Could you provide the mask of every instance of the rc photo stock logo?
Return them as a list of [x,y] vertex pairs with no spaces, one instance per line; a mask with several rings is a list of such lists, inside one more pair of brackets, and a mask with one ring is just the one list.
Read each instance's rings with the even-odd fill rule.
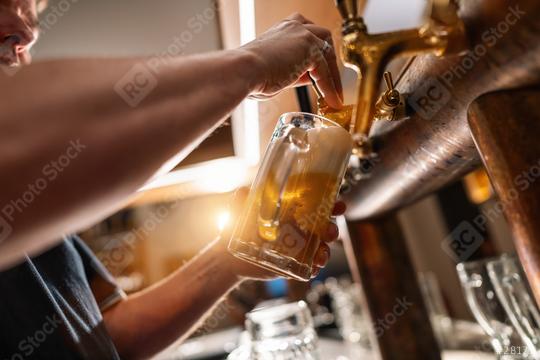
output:
[[7,220],[0,216],[0,244],[6,240],[11,234],[13,230],[12,226],[7,222]]
[[16,224],[16,218],[35,202],[47,189],[51,183],[55,182],[58,178],[82,152],[88,147],[79,139],[69,141],[64,151],[56,158],[47,162],[41,169],[41,174],[26,184],[19,195],[0,206],[0,243],[6,240],[13,233],[13,224]]
[[157,79],[149,67],[142,63],[138,63],[131,68],[115,85],[114,88],[119,95],[129,106],[134,107],[138,106],[150,93],[157,85]]
[[457,262],[461,262],[465,261],[481,246],[485,239],[471,223],[467,221],[463,221],[443,240],[442,247],[447,254]]
[[295,256],[299,254],[304,248],[306,244],[306,241],[303,235],[293,226],[289,224],[284,224],[280,229],[279,233],[279,237],[278,241],[287,249],[287,253],[291,256]]
[[430,119],[438,113],[451,99],[451,95],[449,91],[442,81],[435,77],[431,77],[418,87],[408,98],[408,103],[420,116],[426,120]]

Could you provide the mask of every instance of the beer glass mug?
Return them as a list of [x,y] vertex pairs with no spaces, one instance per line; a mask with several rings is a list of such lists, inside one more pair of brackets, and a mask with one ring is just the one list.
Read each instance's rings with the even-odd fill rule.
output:
[[457,269],[466,300],[475,318],[484,331],[491,339],[491,344],[499,360],[521,360],[530,358],[527,350],[513,325],[512,324],[500,301],[490,280],[486,265],[495,259],[491,258],[482,260],[459,263]]
[[228,356],[227,360],[319,360],[318,337],[314,327],[313,319],[307,305],[303,300],[298,302],[258,309],[246,314],[246,328],[248,336],[241,345]]
[[305,281],[310,279],[313,260],[330,220],[331,213],[352,149],[352,138],[346,130],[337,124],[323,117],[306,113],[286,113],[280,117],[258,173],[249,193],[244,210],[237,223],[229,245],[229,251],[236,256],[289,278]]
[[[528,348],[532,359],[540,359],[540,312],[534,300],[523,271],[517,257],[513,256],[504,256],[488,263],[487,267],[490,278],[498,297],[511,321],[521,338]],[[514,353],[518,351],[523,352],[523,349],[514,349]]]

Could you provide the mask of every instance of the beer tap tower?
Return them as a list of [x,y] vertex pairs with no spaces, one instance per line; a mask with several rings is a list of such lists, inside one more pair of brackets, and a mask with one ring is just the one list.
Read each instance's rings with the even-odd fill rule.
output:
[[[364,302],[374,327],[392,313],[398,301],[406,300],[410,305],[392,324],[372,333],[375,351],[381,359],[440,359],[440,352],[420,292],[413,267],[396,215],[398,210],[458,179],[484,162],[497,194],[505,206],[519,255],[538,302],[540,298],[540,224],[534,222],[540,211],[540,182],[533,184],[516,197],[511,195],[512,179],[529,166],[539,166],[540,148],[536,140],[540,134],[540,92],[534,89],[507,91],[494,94],[487,94],[500,89],[518,88],[540,83],[540,5],[536,0],[469,0],[459,3],[453,0],[431,0],[430,18],[421,28],[380,34],[370,34],[358,10],[356,0],[336,0],[337,7],[343,18],[342,35],[342,56],[344,64],[358,72],[357,97],[349,129],[355,141],[353,156],[362,161],[377,159],[368,173],[353,168],[347,179],[354,180],[346,197],[349,210],[346,215],[350,238],[345,244],[354,279],[361,284],[364,291]],[[401,56],[410,57],[409,62],[395,83],[386,68],[390,60]],[[379,96],[378,89],[383,77],[388,89]]]

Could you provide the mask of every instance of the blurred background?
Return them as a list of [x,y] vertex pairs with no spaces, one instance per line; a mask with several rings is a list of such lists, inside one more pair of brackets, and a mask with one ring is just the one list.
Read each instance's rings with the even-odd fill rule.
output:
[[[250,184],[262,152],[267,144],[278,117],[282,113],[300,109],[297,92],[290,90],[267,102],[259,103],[247,100],[232,114],[231,118],[171,173],[142,189],[132,204],[115,215],[84,231],[81,235],[128,293],[143,289],[173,272],[214,239],[227,220],[227,206],[234,188]],[[300,12],[315,22],[333,30],[335,44],[339,43],[341,20],[331,0],[291,0],[278,2],[263,0],[155,0],[50,0],[50,5],[42,18],[43,33],[33,52],[34,58],[40,60],[61,57],[94,56],[149,56],[159,59],[236,47],[252,39],[276,22],[294,12]],[[471,221],[479,215],[492,213],[495,201],[483,172],[479,171],[402,211],[399,216],[417,272],[433,276],[439,284],[444,301],[452,318],[472,319],[461,293],[454,260],[443,251],[441,244],[451,230],[464,221]],[[305,298],[310,290],[330,278],[347,279],[350,275],[342,244],[338,242],[333,245],[331,262],[311,284],[280,280],[267,283],[247,282],[229,296],[223,316],[213,317],[212,326],[202,325],[205,334],[244,324],[244,314],[263,300],[285,297],[295,300]],[[415,27],[421,23],[426,5],[424,0],[381,0],[370,2],[364,15],[371,33]],[[490,216],[484,236],[488,239],[477,251],[478,258],[514,250],[503,215]],[[355,74],[342,68],[346,103],[352,102]],[[347,236],[346,228],[341,228],[342,236]]]

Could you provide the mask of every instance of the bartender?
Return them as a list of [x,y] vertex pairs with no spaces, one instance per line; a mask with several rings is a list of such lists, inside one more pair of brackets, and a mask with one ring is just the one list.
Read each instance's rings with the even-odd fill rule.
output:
[[[57,60],[30,64],[30,49],[38,37],[37,15],[47,4],[42,0],[0,0],[0,85],[1,98],[0,135],[0,359],[113,359],[148,358],[190,333],[228,292],[246,278],[269,279],[275,275],[231,257],[225,249],[231,232],[227,229],[197,256],[166,279],[139,293],[126,297],[105,269],[78,237],[69,235],[102,219],[125,205],[139,188],[155,177],[168,171],[184,158],[223,122],[234,108],[246,97],[266,99],[287,88],[309,83],[308,72],[314,78],[330,106],[342,107],[342,89],[330,32],[296,13],[278,23],[254,41],[237,49],[162,60],[158,66],[147,66],[147,60],[140,58]],[[314,276],[329,258],[328,242],[337,237],[337,227],[332,223],[315,259]],[[240,193],[232,203],[233,211],[243,203]],[[333,215],[342,214],[345,207],[338,202]]]

